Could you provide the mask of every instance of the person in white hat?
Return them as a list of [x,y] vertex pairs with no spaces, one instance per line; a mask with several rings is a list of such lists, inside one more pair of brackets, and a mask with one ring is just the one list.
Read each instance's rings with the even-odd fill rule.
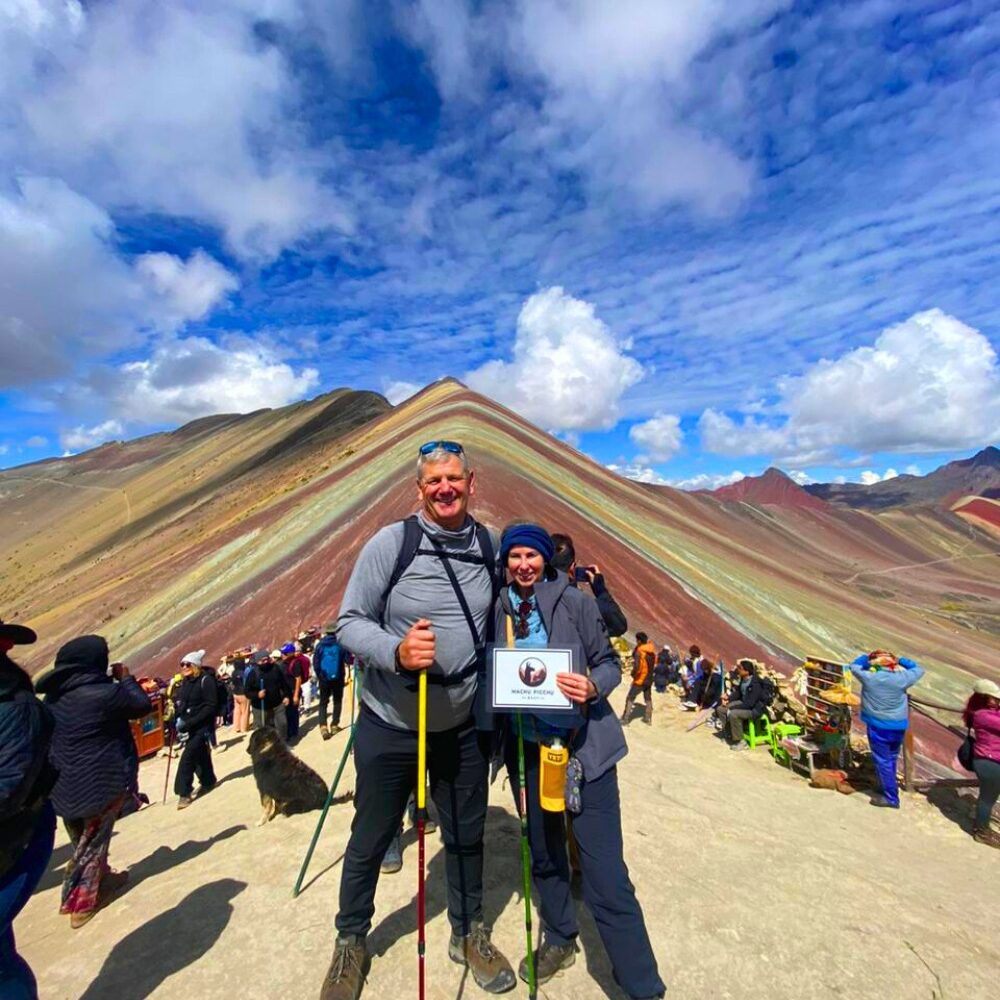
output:
[[211,759],[211,736],[218,708],[218,698],[215,677],[203,670],[205,650],[199,650],[186,654],[181,661],[181,672],[184,678],[176,698],[176,724],[178,733],[187,733],[187,740],[179,761],[173,790],[178,797],[178,809],[184,809],[192,803],[194,776],[199,780],[199,795],[205,794],[213,789],[217,782]]
[[966,726],[974,733],[973,752],[973,768],[979,781],[979,796],[976,808],[973,836],[976,841],[1000,849],[1000,834],[991,827],[992,811],[1000,795],[1000,686],[989,678],[975,681],[973,692],[966,705],[963,715]]

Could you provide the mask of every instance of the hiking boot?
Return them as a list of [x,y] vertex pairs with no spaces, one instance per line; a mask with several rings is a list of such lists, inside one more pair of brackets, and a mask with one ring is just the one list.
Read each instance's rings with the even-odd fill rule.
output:
[[398,833],[391,842],[383,858],[380,869],[382,873],[389,874],[399,873],[403,866],[401,850],[401,839]]
[[361,994],[370,965],[370,961],[363,938],[359,936],[349,936],[337,939],[333,958],[321,988],[320,1000],[356,1000]]
[[741,741],[729,745],[729,749],[734,752],[740,752],[748,750],[749,748],[748,744],[741,740]]
[[334,736],[338,734],[342,731],[343,727],[337,724],[333,724],[330,728],[331,736]]
[[477,985],[487,992],[495,994],[506,992],[516,986],[516,979],[512,968],[507,960],[491,942],[489,929],[481,922],[471,924],[469,936],[459,937],[453,932],[450,938],[448,951],[449,957],[453,961],[469,968]]
[[990,827],[976,827],[973,832],[973,839],[977,842],[991,847],[1000,849],[1000,835]]
[[332,734],[329,728],[325,725],[320,727],[321,736],[323,740],[328,740],[332,738]]
[[[535,971],[537,984],[542,985],[549,981],[560,972],[574,965],[577,948],[574,942],[563,945],[553,945],[544,940],[540,947],[535,953]],[[525,984],[529,982],[527,958],[523,958],[519,966],[518,975]]]
[[71,929],[78,929],[90,921],[95,915],[97,911],[95,908],[94,910],[74,913],[70,915],[70,923]]
[[184,809],[188,807],[192,804],[193,800],[191,796],[180,796],[178,799],[177,809],[180,810]]

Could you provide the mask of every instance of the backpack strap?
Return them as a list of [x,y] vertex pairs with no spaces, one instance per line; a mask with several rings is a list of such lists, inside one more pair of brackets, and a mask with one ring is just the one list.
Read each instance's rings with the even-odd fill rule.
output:
[[404,529],[403,541],[398,553],[394,567],[381,598],[380,626],[385,627],[385,611],[389,595],[395,587],[417,554],[424,536],[417,515],[410,515],[402,521]]

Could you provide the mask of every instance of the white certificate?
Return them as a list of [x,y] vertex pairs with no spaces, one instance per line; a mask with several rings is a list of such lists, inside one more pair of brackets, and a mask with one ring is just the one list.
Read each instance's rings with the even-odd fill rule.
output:
[[560,692],[555,681],[557,673],[572,672],[572,655],[569,649],[525,649],[495,648],[493,653],[492,706],[494,710],[521,711],[538,711],[569,710],[574,707],[570,700]]

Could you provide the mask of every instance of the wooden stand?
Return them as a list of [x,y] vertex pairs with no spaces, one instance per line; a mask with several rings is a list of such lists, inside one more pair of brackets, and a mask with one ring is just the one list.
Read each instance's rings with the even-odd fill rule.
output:
[[142,718],[130,722],[133,739],[140,759],[153,755],[163,748],[164,744],[163,721],[163,699],[159,696],[154,696],[150,698],[153,703],[153,711]]
[[[843,665],[820,657],[811,656],[806,661],[807,688],[805,698],[808,723],[802,735],[785,739],[782,745],[789,752],[789,765],[811,776],[819,765],[818,758],[829,757],[829,762],[843,768],[849,760],[851,720],[851,706],[832,703],[824,699],[823,694],[832,689],[845,686],[846,672]],[[836,720],[836,726],[832,731],[829,724],[832,717]]]

